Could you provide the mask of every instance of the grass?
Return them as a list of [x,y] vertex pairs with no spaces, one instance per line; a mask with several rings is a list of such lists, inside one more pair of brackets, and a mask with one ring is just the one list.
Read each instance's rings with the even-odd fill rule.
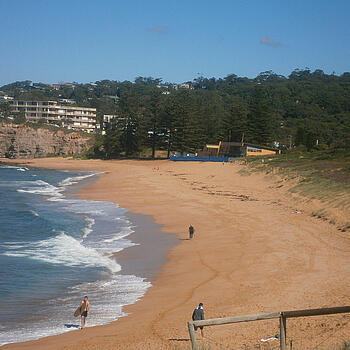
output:
[[[245,174],[262,171],[268,174],[277,174],[290,180],[297,179],[298,183],[291,191],[302,192],[309,196],[323,200],[323,194],[330,193],[334,194],[338,192],[342,193],[346,190],[350,190],[350,151],[346,150],[326,150],[328,151],[308,152],[293,152],[274,157],[245,158],[244,163],[248,166],[240,173]],[[329,199],[326,194],[325,198]]]
[[336,350],[350,350],[350,342],[344,342],[340,347],[336,348]]
[[[330,207],[334,210],[340,210],[345,212],[350,211],[350,150],[344,149],[328,149],[328,150],[308,152],[295,151],[272,157],[252,157],[241,160],[246,166],[240,171],[241,175],[247,175],[257,172],[263,172],[267,175],[277,175],[280,179],[276,187],[282,187],[288,184],[289,191],[294,194],[297,194],[307,199],[316,199],[325,204],[325,208],[316,210],[311,213],[312,216],[324,220],[328,220],[335,225],[335,221],[331,216],[328,211]],[[341,231],[350,231],[350,222],[346,222],[338,223]]]

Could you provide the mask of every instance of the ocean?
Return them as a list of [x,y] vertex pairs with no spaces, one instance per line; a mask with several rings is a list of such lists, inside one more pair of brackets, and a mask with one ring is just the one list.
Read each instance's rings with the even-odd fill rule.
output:
[[112,257],[112,253],[119,252],[136,244],[127,237],[134,231],[134,225],[126,215],[126,210],[113,203],[81,200],[71,194],[77,188],[92,181],[97,174],[84,171],[65,171],[0,165],[0,344],[30,340],[61,333],[78,328],[81,319],[74,318],[73,314],[84,295],[88,295],[91,304],[91,312],[87,322],[88,326],[99,325],[113,321],[124,315],[121,307],[133,303],[142,297],[151,283],[143,277],[122,273],[122,266]]

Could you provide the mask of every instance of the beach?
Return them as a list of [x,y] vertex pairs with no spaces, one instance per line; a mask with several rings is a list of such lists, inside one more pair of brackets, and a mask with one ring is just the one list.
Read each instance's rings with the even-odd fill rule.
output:
[[[49,158],[20,161],[15,161],[31,166],[57,169],[94,171],[101,172],[97,181],[81,188],[77,195],[82,199],[117,203],[134,214],[150,215],[163,232],[172,233],[178,242],[167,253],[167,260],[156,276],[152,276],[152,285],[141,300],[122,309],[129,315],[107,325],[88,328],[28,342],[4,345],[3,349],[75,350],[84,349],[176,349],[189,348],[186,322],[190,320],[194,306],[203,301],[207,319],[211,318],[276,311],[350,305],[348,290],[350,283],[350,232],[341,232],[328,222],[310,216],[307,210],[313,203],[300,202],[277,184],[274,177],[261,174],[243,175],[240,171],[244,165],[215,163],[125,160],[119,161],[85,160],[75,160],[68,158]],[[337,335],[322,343],[318,348],[350,339],[349,314],[291,321],[288,335],[298,344],[310,349],[337,331]],[[252,348],[260,346],[259,340],[279,333],[277,320],[240,325],[205,328],[206,338],[200,341],[214,349],[229,345],[235,348]],[[191,223],[196,228],[193,240],[188,240],[188,227]],[[145,253],[148,259],[152,256],[152,246]]]

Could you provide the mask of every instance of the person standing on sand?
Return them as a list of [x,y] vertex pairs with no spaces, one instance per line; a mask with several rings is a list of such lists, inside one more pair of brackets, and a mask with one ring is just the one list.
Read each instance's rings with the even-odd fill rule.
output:
[[84,298],[81,302],[81,307],[80,305],[81,313],[81,329],[84,329],[85,327],[86,319],[90,311],[90,304],[87,296],[84,296]]
[[[204,314],[203,303],[199,303],[199,306],[195,308],[194,312],[193,310],[192,319],[194,321],[200,320],[204,320]],[[203,326],[199,326],[199,328],[200,328],[202,337],[204,338],[203,330]],[[195,332],[198,328],[197,326],[196,326],[194,326]]]
[[194,235],[194,231],[195,231],[193,226],[191,224],[189,227],[189,238],[192,239]]

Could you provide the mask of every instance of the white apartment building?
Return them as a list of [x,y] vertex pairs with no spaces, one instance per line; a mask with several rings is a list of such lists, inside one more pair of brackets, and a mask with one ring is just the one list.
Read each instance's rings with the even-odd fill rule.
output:
[[94,134],[96,126],[96,108],[92,108],[73,106],[75,107],[60,104],[56,101],[30,101],[14,100],[10,102],[13,112],[24,112],[26,119],[33,121],[38,121],[42,119],[46,120],[50,124],[59,124],[69,129],[82,131]]

